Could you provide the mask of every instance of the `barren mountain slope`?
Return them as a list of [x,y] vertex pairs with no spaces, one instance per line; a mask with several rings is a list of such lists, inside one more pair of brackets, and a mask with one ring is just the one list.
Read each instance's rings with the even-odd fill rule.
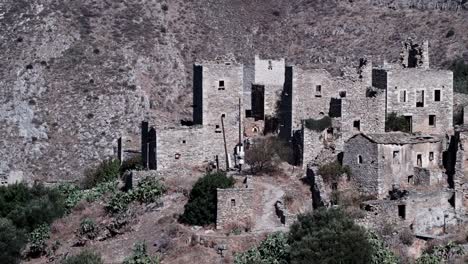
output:
[[342,1],[298,0],[173,0],[169,1],[143,0],[7,0],[0,4],[0,150],[0,174],[24,175],[28,180],[76,180],[82,175],[83,170],[113,153],[114,142],[120,135],[132,135],[138,137],[138,124],[146,117],[155,125],[174,125],[191,115],[191,86],[192,63],[232,52],[240,62],[252,63],[254,54],[271,57],[286,57],[288,62],[306,67],[325,67],[337,74],[341,66],[353,64],[361,56],[372,57],[377,63],[384,58],[395,59],[399,53],[400,41],[408,37],[430,40],[432,66],[441,67],[457,56],[468,58],[468,14],[466,1],[432,0],[417,1],[367,0]]

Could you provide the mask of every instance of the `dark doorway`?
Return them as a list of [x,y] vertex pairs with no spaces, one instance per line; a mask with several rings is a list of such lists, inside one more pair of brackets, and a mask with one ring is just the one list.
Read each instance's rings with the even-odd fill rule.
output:
[[412,116],[405,116],[405,119],[408,125],[409,134],[410,133],[414,132],[413,131],[412,126]]
[[406,219],[406,205],[398,205],[398,216],[402,219]]
[[264,107],[265,95],[264,97],[265,87],[262,85],[252,85],[252,90],[251,97],[252,107],[251,114],[255,119],[256,120],[263,120],[264,118]]

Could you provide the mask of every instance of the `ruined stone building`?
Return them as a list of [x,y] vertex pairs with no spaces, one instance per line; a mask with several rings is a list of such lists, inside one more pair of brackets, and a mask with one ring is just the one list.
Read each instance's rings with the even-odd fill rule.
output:
[[390,133],[374,134],[358,134],[347,141],[345,148],[343,160],[343,164],[350,167],[353,177],[361,193],[372,195],[378,198],[386,198],[391,190],[398,189],[407,189],[413,186],[442,186],[447,183],[442,162],[444,147],[442,138],[434,136],[424,135],[418,135],[395,132]]

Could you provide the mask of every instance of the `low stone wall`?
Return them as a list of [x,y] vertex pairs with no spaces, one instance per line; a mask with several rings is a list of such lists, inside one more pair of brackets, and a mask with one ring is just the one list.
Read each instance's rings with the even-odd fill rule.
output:
[[216,229],[223,229],[227,227],[230,223],[237,224],[243,224],[247,225],[253,223],[253,212],[254,188],[232,188],[230,189],[217,189],[217,210]]

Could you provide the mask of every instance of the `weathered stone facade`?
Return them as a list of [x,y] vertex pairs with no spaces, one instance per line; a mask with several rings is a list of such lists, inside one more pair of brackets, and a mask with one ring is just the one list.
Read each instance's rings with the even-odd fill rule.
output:
[[232,223],[236,223],[250,221],[254,221],[253,216],[253,210],[254,206],[253,202],[254,198],[254,189],[250,187],[244,188],[217,189],[217,211],[216,228],[221,229],[225,228],[228,224]]
[[[392,189],[399,188],[403,188],[414,185],[420,181],[415,181],[415,172],[417,172],[417,177],[423,177],[422,173],[418,170],[415,171],[415,167],[426,169],[433,171],[435,175],[442,172],[442,154],[444,150],[443,146],[442,139],[430,136],[418,136],[401,133],[388,133],[384,134],[360,134],[353,137],[346,142],[343,160],[343,164],[350,167],[353,178],[358,185],[361,192],[375,196],[379,198],[385,198]],[[437,180],[441,176],[433,176],[432,181],[426,179],[426,182],[439,183]]]
[[412,132],[419,132],[433,134],[439,134],[450,133],[453,129],[453,119],[451,118],[453,113],[453,73],[450,71],[411,68],[407,69],[374,69],[375,75],[380,77],[375,79],[375,87],[386,89],[386,113],[389,114],[393,112],[398,115],[410,118]]

